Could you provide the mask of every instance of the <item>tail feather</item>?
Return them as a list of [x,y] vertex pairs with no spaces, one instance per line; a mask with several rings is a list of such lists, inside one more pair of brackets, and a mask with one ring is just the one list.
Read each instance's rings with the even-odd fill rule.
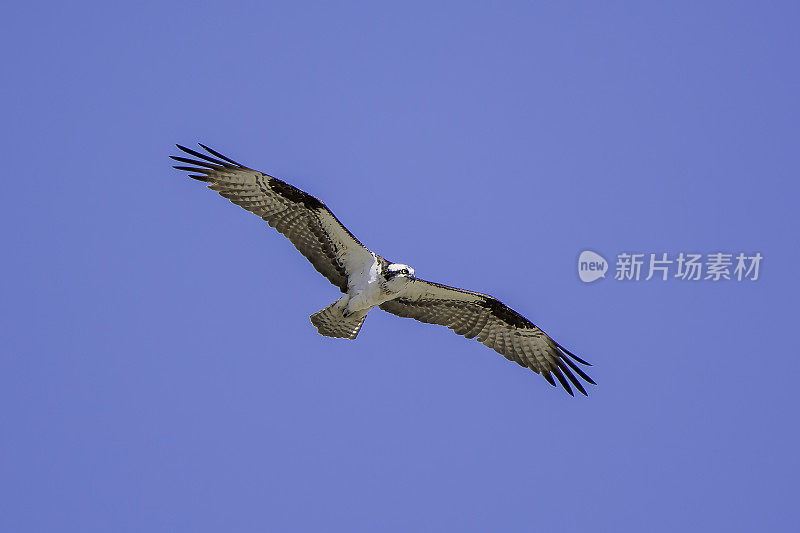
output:
[[338,301],[310,316],[311,321],[321,335],[339,338],[346,338],[352,340],[356,338],[367,315],[366,311],[355,313],[347,317],[344,316],[343,310],[337,305]]

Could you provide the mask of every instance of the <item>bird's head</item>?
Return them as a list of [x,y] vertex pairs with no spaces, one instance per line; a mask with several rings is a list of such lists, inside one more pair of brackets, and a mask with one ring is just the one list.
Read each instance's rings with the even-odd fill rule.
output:
[[407,265],[396,263],[391,263],[383,273],[386,280],[389,281],[396,279],[404,278],[410,280],[414,278],[414,269]]

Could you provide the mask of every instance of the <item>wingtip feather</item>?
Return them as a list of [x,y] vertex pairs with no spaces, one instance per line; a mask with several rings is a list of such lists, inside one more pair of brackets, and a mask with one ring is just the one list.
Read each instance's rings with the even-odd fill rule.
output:
[[578,373],[579,376],[588,382],[594,385],[597,385],[592,378],[591,378],[581,369],[566,356],[559,359],[567,364],[571,369]]
[[226,167],[230,166],[227,162],[222,160],[213,158],[197,151],[181,145],[177,144],[176,145],[177,148],[186,153],[219,166]]
[[240,167],[244,167],[245,166],[229,158],[214,150],[203,144],[198,142],[198,145],[213,155],[232,164],[236,165]]
[[557,359],[556,363],[561,370],[569,380],[578,390],[580,392],[586,396],[588,395],[584,388],[578,379],[574,375],[561,359]]
[[551,370],[556,377],[564,389],[567,393],[574,397],[574,393],[573,393],[568,381],[566,379],[558,367],[557,366]]

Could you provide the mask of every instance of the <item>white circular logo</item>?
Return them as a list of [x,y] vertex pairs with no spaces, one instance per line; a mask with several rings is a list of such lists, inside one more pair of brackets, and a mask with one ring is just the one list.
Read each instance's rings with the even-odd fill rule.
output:
[[578,274],[581,280],[587,283],[592,282],[600,278],[604,278],[605,274],[608,269],[608,263],[602,256],[592,251],[586,250],[580,253],[578,261]]

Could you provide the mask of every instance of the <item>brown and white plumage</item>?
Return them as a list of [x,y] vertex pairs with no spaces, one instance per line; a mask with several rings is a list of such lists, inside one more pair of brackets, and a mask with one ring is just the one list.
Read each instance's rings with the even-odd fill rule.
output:
[[585,389],[570,369],[589,383],[595,384],[570,358],[585,365],[589,364],[566,350],[528,320],[492,296],[456,288],[415,278],[404,295],[379,305],[381,309],[401,317],[412,318],[421,322],[445,326],[469,339],[476,338],[508,359],[541,374],[550,384],[555,385],[551,372],[568,393],[572,394],[568,381],[572,383],[581,393],[586,394]]
[[174,168],[190,172],[189,177],[208,183],[208,187],[233,203],[257,215],[289,239],[292,243],[312,264],[318,271],[343,292],[347,291],[348,267],[371,259],[371,253],[350,233],[324,204],[316,198],[278,179],[244,166],[201,144],[214,157],[177,145],[179,149],[197,158],[193,159],[177,156],[169,156],[174,160],[195,166],[174,166]]
[[355,339],[369,310],[377,306],[389,313],[427,323],[443,325],[468,338],[476,338],[505,357],[542,375],[554,387],[553,375],[569,394],[573,394],[570,383],[585,395],[586,391],[578,378],[595,384],[575,363],[590,365],[566,350],[524,317],[491,296],[417,279],[411,267],[391,262],[372,252],[357,240],[321,201],[283,181],[242,165],[201,144],[208,155],[179,145],[179,149],[195,158],[171,156],[175,160],[190,165],[173,167],[188,172],[190,177],[207,183],[210,188],[237,205],[259,216],[288,238],[313,266],[346,295],[310,318],[322,335]]

